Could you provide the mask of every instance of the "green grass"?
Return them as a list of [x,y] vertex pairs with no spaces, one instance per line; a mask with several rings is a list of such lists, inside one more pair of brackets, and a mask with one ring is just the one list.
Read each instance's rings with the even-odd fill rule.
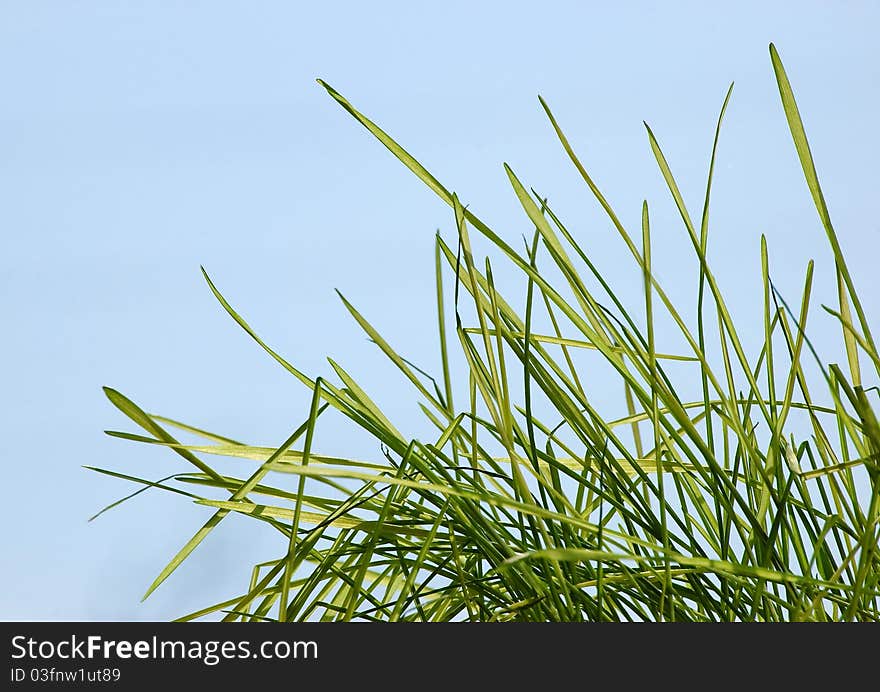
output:
[[[791,137],[834,258],[838,291],[835,306],[824,308],[840,325],[842,366],[827,363],[808,339],[813,263],[806,266],[802,297],[786,302],[771,282],[766,242],[760,239],[763,301],[756,326],[764,341],[751,360],[706,253],[712,170],[728,93],[718,119],[703,207],[696,215],[687,209],[661,146],[648,127],[649,144],[687,232],[698,274],[696,314],[687,315],[670,300],[652,271],[650,212],[644,202],[641,229],[626,229],[574,152],[546,103],[540,101],[566,154],[628,249],[644,286],[638,311],[626,310],[613,277],[602,273],[545,201],[505,166],[511,186],[534,232],[519,251],[495,233],[394,140],[323,81],[326,91],[450,207],[455,231],[452,240],[436,237],[437,337],[443,371],[431,378],[394,349],[347,298],[339,296],[355,320],[411,385],[435,433],[415,440],[397,428],[348,372],[331,360],[335,380],[309,377],[261,340],[205,273],[209,287],[228,314],[273,358],[312,392],[311,405],[290,437],[277,449],[251,446],[146,412],[116,390],[106,389],[110,401],[147,434],[108,434],[170,449],[190,465],[161,482],[95,469],[151,489],[176,493],[215,512],[159,574],[145,595],[160,586],[226,516],[236,512],[279,534],[276,559],[255,566],[244,592],[180,618],[222,617],[227,620],[414,620],[695,621],[880,620],[878,521],[880,517],[880,428],[864,382],[880,373],[880,358],[826,207],[793,93],[775,48],[770,55]],[[321,414],[331,407],[374,438],[381,453],[366,461],[325,456],[318,449]],[[626,410],[606,411],[605,399],[586,387],[583,363],[612,372]],[[518,310],[495,282],[492,265],[506,263],[521,275],[527,298]],[[661,324],[673,326],[685,347],[680,354],[662,353],[654,335]],[[227,476],[206,460],[220,456],[252,464],[249,477]],[[472,233],[493,247],[492,263],[473,254]],[[463,374],[450,365],[453,349],[460,349]]]

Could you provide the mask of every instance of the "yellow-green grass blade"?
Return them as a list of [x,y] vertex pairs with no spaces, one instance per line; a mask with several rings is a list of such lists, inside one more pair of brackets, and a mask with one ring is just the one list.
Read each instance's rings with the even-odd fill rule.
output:
[[212,440],[221,444],[238,445],[243,444],[234,439],[187,424],[174,419],[155,414],[147,414],[154,420],[207,439]]
[[[296,514],[295,509],[277,506],[267,505],[246,501],[228,501],[208,499],[197,499],[194,504],[254,516],[261,516],[290,521],[294,519]],[[301,521],[314,525],[322,525],[343,528],[357,529],[363,524],[365,520],[343,516],[337,517],[327,514],[301,510],[300,515]]]
[[[579,348],[594,350],[600,350],[599,347],[592,343],[587,341],[556,336],[531,333],[529,335],[530,341]],[[690,356],[662,353],[655,353],[656,359],[676,361],[699,362],[698,358]],[[617,346],[611,345],[607,347],[614,352],[626,353],[626,348]],[[511,332],[510,336],[514,338],[525,339],[525,333],[521,332]],[[465,328],[465,333],[477,333],[480,331],[476,328]],[[489,329],[489,335],[495,336],[496,330]]]
[[[160,441],[172,444],[177,444],[177,440],[161,427],[158,423],[126,396],[114,389],[104,386],[104,391],[111,403],[132,420]],[[174,449],[178,454],[191,463],[204,473],[215,478],[219,478],[219,474],[193,454],[184,449]]]
[[566,277],[585,316],[589,323],[589,331],[584,332],[593,344],[608,357],[610,343],[603,330],[603,326],[595,307],[590,301],[590,297],[572,262],[552,228],[532,197],[526,190],[510,167],[506,163],[504,166],[509,180],[521,205],[529,218],[538,230],[552,257]]
[[397,353],[378,332],[342,294],[336,291],[345,306],[361,327],[416,388],[436,409],[444,414],[448,415],[446,408],[439,402]]
[[[282,588],[279,598],[279,611],[278,620],[287,621],[287,613],[289,590],[289,586],[296,564],[296,553],[299,524],[301,519],[306,480],[305,476],[300,476],[298,486],[294,513],[290,530],[287,555],[282,580]],[[302,460],[302,466],[306,467],[309,463],[315,428],[320,411],[322,380],[318,378],[315,383],[309,414],[306,425],[305,438]]]
[[466,414],[462,413],[457,415],[442,432],[438,440],[434,446],[441,450],[458,431]]
[[363,405],[371,416],[378,421],[392,434],[402,443],[406,444],[404,436],[391,422],[382,412],[376,404],[347,372],[331,358],[327,360],[348,389],[352,391],[359,403]]
[[[823,305],[822,308],[831,315],[839,320],[843,329],[872,361],[880,369],[880,356],[867,342],[862,335],[854,330],[850,321],[840,313],[827,306]],[[854,379],[852,384],[858,384]]]
[[[277,450],[271,447],[237,444],[233,446],[228,444],[212,445],[191,445],[167,442],[116,431],[106,431],[107,435],[140,442],[198,453],[257,461],[263,461],[270,455]],[[387,468],[387,464],[379,464],[339,457],[311,453],[311,459],[325,464],[348,465],[370,467],[380,470]],[[296,464],[301,463],[304,451],[289,449],[278,457],[274,470],[278,470],[286,464]]]
[[218,301],[226,311],[241,328],[264,350],[284,368],[296,377],[310,388],[313,388],[314,382],[292,365],[263,341],[250,326],[233,308],[217,288],[204,267],[200,267],[203,275],[210,289]]
[[[143,597],[143,601],[174,572],[177,568],[222,520],[228,514],[229,510],[219,509],[177,553],[160,573],[149,587]],[[244,499],[251,490],[255,487],[270,468],[272,463],[305,432],[307,424],[303,424],[292,434],[240,488],[232,494],[232,501]]]
[[814,263],[810,261],[807,266],[800,312],[797,321],[798,332],[793,345],[791,345],[786,324],[783,324],[783,329],[786,333],[786,338],[789,345],[791,365],[786,383],[781,410],[777,422],[777,435],[781,437],[783,428],[791,408],[797,406],[793,399],[795,386],[800,368],[800,359],[805,339],[806,327],[812,290],[812,283]]
[[[258,336],[248,323],[235,310],[217,288],[203,266],[201,269],[204,277],[215,297],[224,309],[233,319],[258,345],[286,370],[292,374],[312,391],[315,385],[314,381],[292,365]],[[357,423],[363,424],[362,414],[348,403],[343,394],[329,383],[325,382],[323,389],[323,393],[325,400]]]
[[800,474],[803,479],[810,480],[862,466],[863,465],[876,465],[880,459],[877,455],[869,457],[865,457],[835,464],[808,471],[804,471]]
[[445,402],[450,416],[454,415],[453,393],[452,389],[445,319],[445,310],[443,286],[441,241],[439,231],[436,236],[435,247],[435,276],[438,326],[438,335],[444,386]]
[[[671,552],[667,556],[670,560],[681,565],[708,572],[741,576],[753,579],[832,589],[842,591],[853,591],[852,585],[836,582],[828,582],[810,577],[721,560],[700,558]],[[527,554],[518,554],[508,560],[505,564],[514,564],[520,560],[547,559],[565,561],[599,561],[608,562],[629,561],[649,564],[657,558],[633,554],[621,553],[613,553],[601,550],[577,549],[555,549],[538,551]]]
[[[849,315],[848,296],[853,302],[863,335],[870,347],[870,351],[876,352],[876,347],[865,315],[848,268],[822,192],[812,155],[803,124],[790,82],[775,46],[771,42],[769,49],[771,59],[783,107],[789,128],[806,181],[832,249],[838,274],[840,311],[846,319]],[[860,384],[857,350],[850,331],[844,331],[844,338],[851,374],[855,383]],[[880,365],[876,370],[880,375]]]
[[[651,385],[651,415],[655,448],[654,455],[657,461],[656,472],[661,531],[664,554],[668,554],[670,550],[669,533],[667,522],[667,503],[665,491],[664,476],[660,462],[664,452],[665,440],[660,423],[658,396],[658,378],[654,338],[653,290],[651,281],[652,269],[651,241],[649,211],[647,201],[642,202],[642,255],[644,259],[643,268],[643,287],[645,298],[645,308],[648,354],[648,363]],[[667,617],[666,610],[667,591],[671,589],[671,568],[668,558],[664,566],[665,577],[661,591],[658,608],[661,620],[665,618],[674,619],[674,614],[671,608]]]

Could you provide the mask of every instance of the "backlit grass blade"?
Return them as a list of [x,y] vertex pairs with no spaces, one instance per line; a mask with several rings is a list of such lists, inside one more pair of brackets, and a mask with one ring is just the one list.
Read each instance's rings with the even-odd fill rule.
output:
[[[849,323],[849,311],[848,298],[852,300],[858,317],[862,332],[872,351],[876,352],[876,347],[864,312],[856,291],[834,228],[831,219],[817,175],[812,155],[791,85],[775,46],[771,43],[769,47],[770,55],[785,115],[806,180],[833,252],[838,277],[840,312]],[[849,364],[854,383],[860,384],[858,356],[853,337],[849,331],[845,331],[844,336]],[[880,376],[880,365],[876,371]]]
[[[104,387],[104,391],[110,402],[136,423],[152,434],[160,441],[172,444],[177,444],[177,440],[167,432],[137,405],[118,391],[108,387]],[[216,478],[220,477],[215,471],[187,450],[174,448],[176,452],[203,472]]]
[[[220,522],[230,511],[226,509],[219,509],[177,553],[160,573],[149,587],[143,597],[144,601],[165,580]],[[307,424],[303,424],[289,437],[243,485],[232,494],[231,501],[243,500],[247,495],[259,482],[268,471],[267,465],[273,462],[300,437],[307,428]]]

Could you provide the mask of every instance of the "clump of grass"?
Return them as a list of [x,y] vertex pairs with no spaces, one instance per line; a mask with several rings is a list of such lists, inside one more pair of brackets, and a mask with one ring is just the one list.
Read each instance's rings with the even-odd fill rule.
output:
[[[788,305],[770,281],[766,243],[761,243],[763,345],[751,361],[707,257],[708,211],[718,135],[730,91],[718,120],[703,208],[696,218],[687,210],[661,146],[648,127],[648,141],[688,234],[699,273],[697,315],[689,318],[673,304],[652,271],[650,214],[645,202],[638,232],[626,229],[578,158],[546,103],[541,102],[566,153],[632,256],[645,288],[638,318],[624,307],[612,278],[602,274],[547,203],[506,167],[507,176],[534,232],[521,251],[508,244],[389,136],[323,81],[326,91],[452,209],[456,231],[452,242],[436,237],[438,340],[443,372],[435,380],[410,363],[342,296],[343,303],[363,330],[411,384],[436,435],[417,440],[398,430],[348,372],[331,360],[337,383],[304,374],[261,340],[205,274],[211,290],[226,311],[268,354],[312,391],[311,405],[293,434],[277,449],[254,447],[149,413],[115,390],[106,389],[110,401],[148,434],[109,434],[171,449],[195,468],[156,482],[98,469],[150,488],[178,493],[216,511],[158,575],[146,595],[158,587],[226,516],[235,511],[280,534],[279,556],[255,567],[244,593],[180,618],[222,617],[226,620],[681,620],[685,621],[878,620],[878,548],[880,427],[863,383],[860,358],[880,375],[880,357],[828,214],[792,90],[778,55],[771,44],[771,58],[793,142],[835,260],[838,307],[825,309],[839,321],[846,367],[822,364],[807,336],[814,263],[806,267],[802,298]],[[321,455],[314,444],[321,415],[330,406],[375,438],[382,452],[368,462]],[[488,261],[474,257],[470,237],[475,231],[524,277],[527,300],[519,312],[502,294]],[[576,365],[579,355],[611,368],[627,410],[603,412]],[[658,353],[654,324],[668,319],[688,347],[684,354]],[[252,460],[256,468],[245,478],[221,473],[203,459],[214,455]],[[449,357],[459,347],[467,367],[466,377],[455,377]],[[198,445],[179,442],[171,429],[201,438]],[[695,381],[702,395],[692,402],[683,395]],[[444,284],[443,274],[454,277],[454,305]]]

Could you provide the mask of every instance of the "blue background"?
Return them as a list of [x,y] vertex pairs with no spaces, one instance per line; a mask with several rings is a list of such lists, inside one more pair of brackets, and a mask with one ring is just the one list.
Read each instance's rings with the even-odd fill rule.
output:
[[[878,313],[876,290],[878,157],[879,5],[875,2],[470,3],[130,2],[0,2],[0,347],[3,570],[0,574],[0,619],[164,619],[211,603],[245,589],[250,564],[277,556],[276,536],[230,517],[147,602],[139,597],[166,562],[210,513],[180,498],[147,493],[88,524],[88,516],[135,487],[82,470],[84,463],[155,478],[186,468],[172,453],[105,437],[103,428],[135,430],[103,397],[101,385],[113,385],[150,410],[258,444],[278,445],[307,414],[308,392],[253,345],[216,303],[198,271],[200,263],[264,338],[309,374],[328,373],[327,354],[345,364],[404,431],[418,432],[416,400],[344,311],[332,289],[338,286],[399,350],[426,368],[437,369],[433,307],[433,233],[452,229],[451,212],[330,99],[314,80],[320,75],[383,126],[507,239],[530,231],[500,166],[505,161],[546,196],[606,270],[639,291],[637,276],[598,207],[561,151],[535,97],[542,93],[622,220],[635,230],[643,197],[653,205],[655,271],[674,297],[689,301],[696,275],[679,267],[687,242],[648,146],[642,119],[656,132],[695,216],[699,211],[715,120],[729,81],[737,81],[719,152],[710,244],[711,261],[735,308],[756,316],[759,234],[767,234],[775,279],[784,291],[799,292],[806,260],[817,259],[816,300],[834,305],[829,252],[788,135],[766,47],[775,41],[795,89],[831,212],[872,320]],[[319,444],[325,454],[377,454],[376,446],[330,418]],[[834,321],[816,310],[813,335],[837,343]],[[741,327],[760,330],[759,318]]]

